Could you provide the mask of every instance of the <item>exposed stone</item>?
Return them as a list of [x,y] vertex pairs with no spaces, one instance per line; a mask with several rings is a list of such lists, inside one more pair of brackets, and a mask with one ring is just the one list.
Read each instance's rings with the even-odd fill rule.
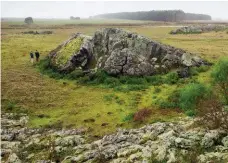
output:
[[228,147],[228,136],[224,137],[222,140],[222,144],[226,147]]
[[180,148],[187,149],[194,147],[195,143],[195,142],[188,139],[181,138],[177,138],[176,140],[175,138],[175,146]]
[[210,24],[206,25],[200,25],[188,26],[179,28],[175,30],[173,30],[169,33],[172,34],[188,34],[201,33],[213,31],[222,31],[228,28],[228,27],[224,25],[219,25]]
[[84,143],[84,139],[82,138],[80,137],[82,136],[76,135],[71,135],[73,136],[69,136],[61,138],[61,137],[56,139],[55,141],[55,145],[60,146],[58,145],[63,146],[74,146]]
[[21,163],[21,161],[15,153],[11,153],[13,154],[10,154],[8,159],[8,163]]
[[[96,162],[94,161],[106,162],[125,163],[130,162],[149,163],[153,159],[159,161],[164,161],[170,163],[177,162],[188,156],[193,152],[195,152],[195,158],[200,162],[206,163],[208,161],[215,160],[218,162],[228,162],[227,131],[219,130],[207,130],[200,127],[194,128],[189,128],[189,125],[193,123],[193,119],[189,118],[183,119],[177,122],[160,122],[147,125],[137,129],[119,129],[115,134],[107,135],[100,139],[92,142],[87,142],[85,134],[77,135],[82,132],[75,129],[70,130],[62,129],[63,130],[48,129],[43,131],[36,129],[27,129],[22,125],[15,125],[20,118],[14,120],[11,115],[2,115],[4,123],[2,124],[8,124],[2,127],[1,135],[13,134],[17,130],[24,134],[24,139],[18,140],[17,136],[13,139],[2,138],[6,141],[1,141],[1,157],[10,162],[29,162],[50,163],[54,160],[47,159],[51,154],[57,156],[64,156],[60,161],[64,163],[73,162]],[[198,153],[198,147],[203,150]],[[72,152],[67,156],[65,153]],[[12,125],[9,130],[9,124]],[[40,158],[37,158],[37,153]]]
[[26,31],[21,33],[26,34],[31,34],[35,35],[40,34],[53,34],[53,31]]
[[177,69],[194,66],[199,66],[204,65],[209,63],[194,54],[189,53],[181,49],[176,48],[156,42],[145,37],[126,31],[116,28],[107,28],[96,31],[93,37],[86,36],[81,34],[77,34],[50,52],[50,57],[52,61],[52,65],[56,65],[55,63],[55,59],[61,49],[76,38],[83,38],[83,43],[79,51],[75,51],[69,58],[67,63],[63,67],[59,67],[60,72],[69,72],[73,71],[77,67],[81,67],[85,71],[92,69],[100,69],[105,71],[109,74],[114,75],[125,75],[134,76],[151,75],[168,72],[172,69]]
[[201,145],[206,148],[208,148],[214,145],[215,141],[219,138],[219,132],[215,130],[214,130],[210,131],[210,132],[205,134],[201,142]]

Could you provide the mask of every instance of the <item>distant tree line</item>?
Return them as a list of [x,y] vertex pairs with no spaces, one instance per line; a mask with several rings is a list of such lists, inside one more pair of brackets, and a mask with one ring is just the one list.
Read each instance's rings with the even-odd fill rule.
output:
[[173,22],[187,20],[211,20],[211,16],[209,15],[201,14],[185,13],[184,11],[180,10],[161,10],[157,11],[155,10],[151,10],[153,11],[148,11],[130,12],[111,13],[97,15],[92,18],[99,18],[116,19],[120,19],[139,20],[144,20],[161,21],[168,21]]
[[211,16],[203,14],[198,14],[190,13],[186,13],[185,16],[185,20],[211,20]]
[[80,17],[76,17],[72,16],[69,18],[72,20],[80,20]]

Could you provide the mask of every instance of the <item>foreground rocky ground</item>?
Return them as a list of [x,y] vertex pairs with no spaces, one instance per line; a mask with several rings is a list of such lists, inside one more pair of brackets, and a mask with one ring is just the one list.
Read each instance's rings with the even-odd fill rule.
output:
[[114,134],[105,136],[101,139],[90,143],[83,130],[45,129],[30,129],[25,126],[28,121],[28,117],[24,114],[17,115],[3,112],[1,122],[2,127],[1,132],[1,156],[2,162],[12,163],[33,162],[41,163],[56,162],[62,162],[66,163],[71,162],[111,162],[115,163],[134,162],[190,162],[213,162],[224,163],[228,162],[228,132],[220,129],[214,130],[209,130],[198,127],[193,127],[193,119],[183,119],[175,123],[167,122],[160,122],[148,125],[138,129],[129,129],[131,130],[120,129]]

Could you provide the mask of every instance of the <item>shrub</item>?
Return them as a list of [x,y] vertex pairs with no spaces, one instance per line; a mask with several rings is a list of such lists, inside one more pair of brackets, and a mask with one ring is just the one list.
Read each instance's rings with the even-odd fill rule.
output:
[[199,73],[196,67],[192,67],[191,69],[190,67],[190,74],[191,76],[195,76],[199,74]]
[[6,107],[7,110],[11,111],[16,107],[16,103],[12,102],[8,102],[8,103]]
[[153,76],[146,76],[145,78],[147,82],[153,85],[159,85],[163,84],[163,80],[161,75],[155,75]]
[[178,104],[174,102],[167,101],[163,101],[159,103],[159,108],[163,109],[170,108],[177,108],[178,106]]
[[93,84],[100,84],[104,83],[105,80],[109,77],[107,73],[104,71],[100,70],[98,71],[94,74],[91,74],[90,76],[90,80],[93,81]]
[[146,85],[129,85],[124,89],[127,91],[135,91],[144,90],[148,88],[148,86]]
[[185,111],[190,110],[194,110],[196,107],[197,102],[201,99],[207,96],[209,91],[203,84],[193,83],[187,84],[184,88],[180,89],[179,100],[179,104],[180,108],[184,110]]
[[139,77],[130,77],[128,78],[127,79],[126,84],[136,84],[134,85],[139,84],[137,85],[143,84],[147,84],[147,80],[146,82],[145,78]]
[[38,65],[39,69],[42,71],[44,71],[51,68],[50,61],[51,60],[47,57],[41,60],[40,61]]
[[222,128],[228,130],[228,111],[222,106],[221,102],[218,101],[216,97],[212,96],[209,99],[200,101],[198,107],[199,108],[197,114],[199,118],[200,119],[196,122],[198,123],[208,127],[210,129],[216,129],[221,127]]
[[219,89],[223,96],[225,100],[225,103],[228,104],[228,58],[223,58],[225,59],[220,60],[215,66],[212,73],[213,82],[219,87]]
[[150,116],[151,112],[152,113],[150,109],[145,108],[143,109],[142,109],[135,113],[133,118],[135,122],[136,121],[144,121],[146,117]]
[[109,78],[105,79],[104,84],[108,85],[112,87],[117,86],[121,83],[120,82],[117,78],[113,77],[107,77]]
[[190,75],[193,76],[200,74],[199,73],[208,71],[210,67],[208,66],[202,66],[198,67],[191,67],[190,70]]
[[161,109],[172,108],[179,108],[179,94],[180,94],[179,90],[175,90],[175,91],[171,93],[167,99],[168,100],[162,101],[158,101],[159,106]]
[[127,115],[123,118],[123,122],[127,122],[133,120],[134,114],[135,113],[131,113]]
[[178,74],[174,72],[171,72],[167,74],[165,78],[165,83],[169,84],[173,84],[177,83],[179,79]]
[[120,76],[119,79],[120,83],[125,84],[126,84],[129,78],[128,76]]
[[77,83],[81,84],[85,84],[90,82],[91,81],[89,77],[90,76],[83,76],[85,77],[80,77],[77,82]]
[[209,70],[210,66],[199,66],[201,67],[196,67],[198,72],[201,73],[201,72],[205,72]]
[[84,76],[84,74],[82,70],[75,70],[73,71],[67,75],[67,78],[72,79],[77,79]]
[[185,114],[188,116],[192,117],[196,115],[196,110],[187,110],[186,112],[185,110]]
[[161,92],[161,89],[159,87],[155,87],[154,92],[155,94]]

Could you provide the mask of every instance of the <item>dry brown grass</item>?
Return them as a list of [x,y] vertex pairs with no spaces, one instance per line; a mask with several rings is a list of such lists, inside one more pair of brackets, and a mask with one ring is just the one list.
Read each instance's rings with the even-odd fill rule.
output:
[[201,101],[200,101],[198,109],[198,114],[199,120],[196,122],[199,123],[199,124],[207,127],[210,129],[214,129],[221,128],[227,130],[228,130],[228,111],[224,109],[224,107],[218,100],[218,98],[214,97],[212,97],[207,100]]

